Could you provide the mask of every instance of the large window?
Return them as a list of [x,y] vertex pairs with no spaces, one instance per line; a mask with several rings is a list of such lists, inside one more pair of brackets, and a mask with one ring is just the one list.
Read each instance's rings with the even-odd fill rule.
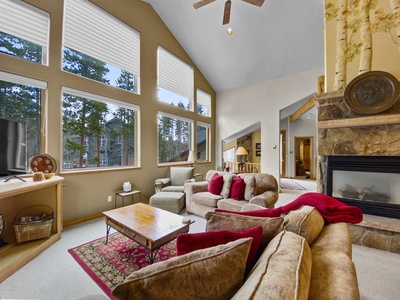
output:
[[190,147],[192,143],[191,136],[192,138],[192,133],[193,121],[164,113],[158,113],[158,163],[169,163],[174,162],[187,161]]
[[197,160],[200,161],[209,161],[210,159],[209,155],[210,145],[210,125],[205,123],[198,122],[197,125]]
[[200,89],[197,89],[197,113],[206,116],[211,117],[211,95],[207,93]]
[[133,166],[137,165],[137,150],[136,127],[138,116],[137,112],[139,108],[136,106],[111,99],[68,88],[63,88],[63,149],[62,164],[63,170],[89,168],[94,169],[108,167],[120,167]]
[[0,5],[1,16],[0,19],[0,52],[34,62],[47,65],[48,57],[49,18],[48,13],[42,11],[21,1],[1,0]]
[[64,54],[63,69],[78,75],[92,79],[140,94],[140,34],[130,27],[93,4],[86,0],[66,0],[64,24]]
[[163,102],[188,110],[193,110],[193,100],[194,78],[194,73],[193,68],[186,63],[163,48],[159,46],[158,49],[158,99]]
[[36,154],[41,153],[41,145],[42,141],[41,130],[42,124],[41,120],[42,100],[47,83],[36,80],[2,72],[0,72],[0,116],[7,119],[22,122],[27,124],[27,158],[29,158]]

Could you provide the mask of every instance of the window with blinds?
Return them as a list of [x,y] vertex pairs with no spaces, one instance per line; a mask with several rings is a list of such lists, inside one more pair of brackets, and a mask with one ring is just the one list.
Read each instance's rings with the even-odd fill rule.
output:
[[65,5],[64,28],[64,70],[108,84],[140,94],[140,33],[121,21],[87,0],[66,0]]
[[11,55],[30,61],[46,65],[48,64],[48,52],[49,30],[49,14],[21,1],[1,0],[0,5],[0,53]]
[[192,67],[160,46],[158,48],[158,98],[159,100],[184,109],[193,111],[193,101],[194,79],[194,71]]
[[211,95],[207,93],[200,89],[197,89],[197,113],[206,116],[211,117]]

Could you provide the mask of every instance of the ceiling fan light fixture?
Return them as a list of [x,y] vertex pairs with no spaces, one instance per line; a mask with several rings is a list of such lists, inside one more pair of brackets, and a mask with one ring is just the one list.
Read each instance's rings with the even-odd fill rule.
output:
[[230,35],[229,36],[233,34],[233,29],[232,28],[228,28],[226,32],[228,34],[226,35]]

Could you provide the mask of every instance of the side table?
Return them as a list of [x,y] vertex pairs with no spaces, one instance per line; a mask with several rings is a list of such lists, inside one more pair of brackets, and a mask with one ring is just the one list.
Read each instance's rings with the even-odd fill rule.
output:
[[[133,190],[129,192],[127,192],[119,191],[115,193],[115,208],[117,208],[117,198],[121,198],[121,207],[124,206],[125,198],[126,197],[131,197],[131,204],[138,203],[142,202],[141,201],[141,191],[137,190]],[[134,198],[136,194],[137,195],[139,196],[139,202],[134,202]]]

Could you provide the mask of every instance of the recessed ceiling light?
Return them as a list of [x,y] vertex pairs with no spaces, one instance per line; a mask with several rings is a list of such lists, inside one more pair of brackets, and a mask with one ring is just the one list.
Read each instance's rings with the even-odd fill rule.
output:
[[226,32],[228,35],[232,35],[233,33],[233,29],[232,28],[228,28]]

